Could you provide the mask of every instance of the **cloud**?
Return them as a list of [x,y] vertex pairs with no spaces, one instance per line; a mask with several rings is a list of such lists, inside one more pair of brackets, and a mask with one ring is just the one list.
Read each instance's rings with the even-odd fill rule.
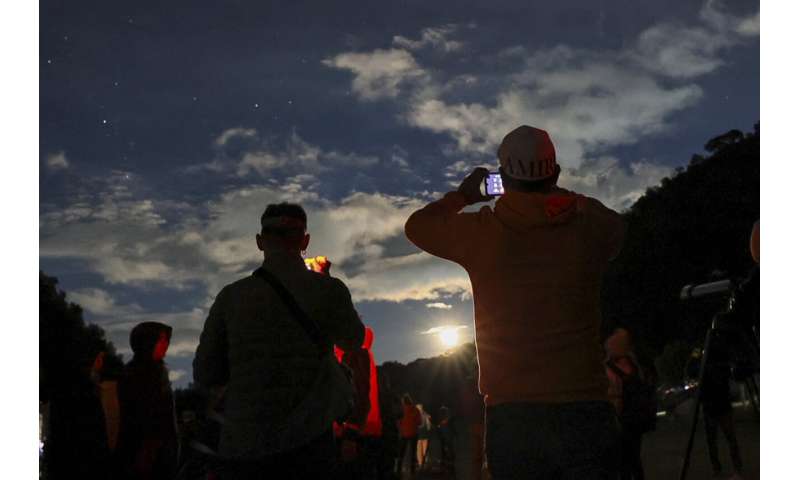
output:
[[257,131],[252,128],[247,128],[237,127],[228,129],[223,132],[215,139],[214,144],[220,147],[225,146],[228,142],[230,140],[237,137],[252,138],[257,137]]
[[434,303],[427,303],[426,306],[428,308],[448,310],[452,309],[452,305],[440,302],[436,302]]
[[651,186],[656,185],[664,178],[674,173],[672,167],[645,162],[635,162],[627,166],[620,163],[618,159],[611,157],[600,157],[585,161],[579,167],[563,169],[560,177],[559,184],[564,187],[598,199],[611,208],[618,210],[623,210],[629,207]]
[[657,24],[643,31],[639,36],[634,50],[629,53],[634,60],[647,69],[660,75],[678,78],[690,78],[711,73],[725,64],[720,54],[724,50],[741,44],[748,39],[759,34],[759,13],[745,17],[730,16],[717,2],[709,0],[704,5],[699,13],[700,25],[688,25],[676,23]]
[[61,152],[54,153],[47,156],[46,160],[46,164],[48,168],[52,171],[64,170],[69,168],[70,164],[66,156],[64,151],[59,151]]
[[142,312],[142,308],[138,304],[123,305],[119,305],[109,292],[96,288],[85,288],[76,290],[69,292],[68,300],[78,304],[86,311],[96,316],[119,315],[126,316]]
[[[444,179],[456,184],[464,173],[494,157],[498,144],[504,135],[521,124],[530,124],[549,131],[554,141],[565,184],[595,195],[616,207],[629,205],[645,189],[670,173],[670,169],[642,159],[625,167],[607,154],[610,149],[639,142],[670,130],[672,116],[697,104],[703,96],[702,87],[692,82],[694,78],[715,71],[724,65],[724,53],[757,35],[759,14],[739,17],[729,14],[716,1],[705,2],[694,23],[669,22],[656,24],[642,31],[630,45],[618,50],[589,49],[558,45],[531,50],[521,45],[501,46],[492,61],[501,61],[508,72],[499,76],[495,67],[489,72],[462,72],[451,78],[431,59],[427,65],[418,64],[413,52],[425,46],[435,44],[434,38],[450,38],[455,33],[451,28],[441,37],[423,34],[419,41],[395,36],[394,45],[405,48],[405,64],[414,66],[414,80],[406,91],[392,89],[383,96],[395,99],[402,112],[399,118],[410,126],[447,136],[453,142],[442,149],[446,156],[459,157],[443,170]],[[350,62],[346,68],[354,74],[352,85],[370,72],[367,62]],[[376,90],[373,94],[358,96],[365,101],[373,100],[382,90]],[[330,67],[344,68],[333,62],[327,62]],[[374,55],[383,56],[386,51],[376,50]],[[371,54],[358,54],[367,59]],[[334,58],[347,57],[348,52]]]
[[[262,256],[255,246],[254,236],[258,229],[258,220],[266,204],[284,201],[300,202],[308,213],[311,239],[308,255],[327,255],[334,263],[334,274],[343,278],[350,287],[355,301],[372,300],[401,301],[411,299],[434,301],[449,293],[469,295],[469,281],[462,268],[419,252],[404,239],[404,223],[413,211],[424,206],[423,198],[357,192],[336,201],[324,198],[307,185],[316,178],[309,175],[299,175],[278,183],[232,189],[203,204],[189,205],[137,198],[129,187],[115,188],[115,182],[91,196],[77,198],[74,203],[58,208],[45,205],[40,216],[40,257],[81,259],[107,282],[144,288],[158,287],[179,290],[201,287],[207,296],[215,295],[224,284],[246,275]],[[100,312],[112,310],[114,304],[99,291],[78,292]],[[386,243],[390,241],[401,241],[405,248],[392,247],[400,256],[393,256]]]
[[418,50],[429,46],[444,52],[453,52],[463,49],[464,43],[447,38],[456,31],[458,26],[454,24],[444,25],[445,26],[426,28],[421,31],[421,36],[419,40],[415,40],[400,36],[394,36],[392,43],[396,46],[410,50]]
[[401,92],[401,86],[428,83],[428,74],[419,66],[414,58],[408,51],[400,49],[390,49],[388,50],[377,50],[367,53],[348,52],[325,59],[321,62],[327,66],[352,72],[355,76],[352,82],[352,90],[359,98],[370,101],[386,98],[397,97]]
[[171,382],[175,382],[187,375],[188,372],[184,370],[170,370],[169,373],[169,379]]
[[443,326],[433,327],[427,330],[419,333],[422,335],[432,335],[437,334],[443,331],[455,330],[459,330],[469,328],[468,326],[464,325],[456,325],[452,326]]

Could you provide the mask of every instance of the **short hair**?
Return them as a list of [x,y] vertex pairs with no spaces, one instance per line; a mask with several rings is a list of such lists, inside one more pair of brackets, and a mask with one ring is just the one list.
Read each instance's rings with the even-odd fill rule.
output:
[[305,233],[307,225],[307,216],[301,205],[285,202],[275,204],[268,204],[261,217],[261,235],[273,234],[285,237],[300,236]]

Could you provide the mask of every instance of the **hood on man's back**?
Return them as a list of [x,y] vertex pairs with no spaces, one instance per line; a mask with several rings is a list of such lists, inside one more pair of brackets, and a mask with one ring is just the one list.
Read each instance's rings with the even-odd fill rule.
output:
[[502,223],[515,230],[526,230],[547,225],[565,224],[571,221],[576,217],[580,196],[572,192],[557,188],[554,192],[548,194],[536,193],[508,192],[497,201],[495,207],[495,213]]
[[157,342],[162,332],[166,333],[168,339],[171,339],[172,327],[162,323],[156,322],[143,322],[135,326],[130,333],[130,343],[135,358],[150,358]]

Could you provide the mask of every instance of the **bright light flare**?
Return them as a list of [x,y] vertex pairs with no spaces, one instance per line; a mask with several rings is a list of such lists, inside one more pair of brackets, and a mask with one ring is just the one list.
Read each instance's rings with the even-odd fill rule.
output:
[[459,333],[457,328],[443,328],[438,334],[439,338],[443,345],[447,348],[452,348],[458,345],[459,339]]

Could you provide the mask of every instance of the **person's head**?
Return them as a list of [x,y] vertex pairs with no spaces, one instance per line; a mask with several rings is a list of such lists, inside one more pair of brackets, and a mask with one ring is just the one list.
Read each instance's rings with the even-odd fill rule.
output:
[[134,360],[159,363],[162,362],[168,348],[172,332],[172,327],[158,322],[144,322],[135,326],[130,333],[130,344],[134,354]]
[[298,255],[307,248],[311,236],[306,232],[307,224],[307,217],[305,211],[300,205],[285,202],[277,204],[269,204],[261,217],[261,232],[255,236],[259,250],[263,251],[265,256],[272,252],[296,253]]
[[750,242],[750,249],[751,255],[756,264],[758,264],[760,260],[760,221],[756,220],[751,231]]
[[632,354],[633,348],[633,339],[630,331],[622,327],[617,327],[606,340],[605,345],[605,349],[608,357],[613,358]]
[[504,189],[513,191],[545,193],[556,185],[560,172],[560,167],[556,161],[555,149],[547,131],[524,125],[508,133],[503,139],[497,153],[500,164],[500,172]]

